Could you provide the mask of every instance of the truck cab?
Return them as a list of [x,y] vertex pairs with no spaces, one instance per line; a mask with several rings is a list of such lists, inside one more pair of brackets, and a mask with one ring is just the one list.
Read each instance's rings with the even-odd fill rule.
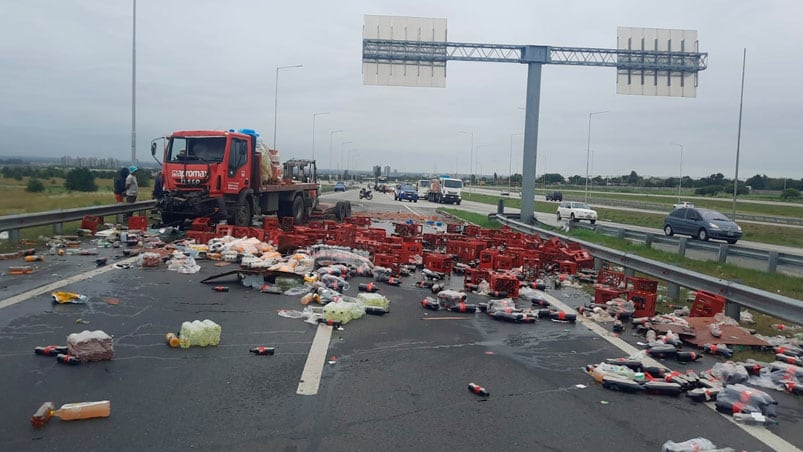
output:
[[[231,225],[250,225],[253,215],[275,213],[281,216],[294,216],[297,223],[303,223],[317,203],[319,189],[314,161],[291,160],[285,176],[277,151],[268,149],[255,131],[249,129],[231,130],[226,131],[208,130],[178,131],[160,139],[164,140],[163,160],[162,164],[165,195],[158,204],[164,224],[175,224],[188,220],[208,216],[214,221],[225,220]],[[156,158],[157,139],[152,142],[151,151]]]

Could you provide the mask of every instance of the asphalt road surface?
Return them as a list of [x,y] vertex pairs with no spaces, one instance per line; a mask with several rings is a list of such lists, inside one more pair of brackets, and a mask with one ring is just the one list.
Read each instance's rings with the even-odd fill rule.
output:
[[[560,323],[540,319],[536,324],[503,324],[484,315],[424,311],[418,302],[429,292],[413,286],[421,274],[406,277],[401,287],[382,286],[382,293],[391,300],[391,313],[354,320],[338,330],[276,315],[278,309],[302,309],[298,297],[264,294],[240,285],[234,276],[220,281],[230,292],[216,292],[199,280],[234,268],[200,260],[201,272],[187,275],[160,269],[119,269],[108,265],[95,273],[94,256],[49,257],[32,276],[2,276],[0,327],[4,408],[0,414],[0,435],[4,450],[276,450],[280,451],[453,450],[658,451],[667,439],[679,442],[699,437],[740,450],[795,450],[803,446],[802,410],[799,399],[771,390],[778,403],[778,424],[765,428],[738,425],[707,406],[682,397],[625,394],[604,389],[583,372],[584,365],[627,355],[627,346],[639,340],[628,329],[619,339],[593,325]],[[32,352],[37,345],[63,344],[68,333],[99,329],[114,336],[115,359],[68,367]],[[30,427],[29,418],[44,400],[61,403],[111,400],[111,417],[73,422],[53,418],[41,429]],[[221,344],[217,347],[172,349],[164,344],[165,332],[177,331],[182,321],[209,318],[222,326]],[[316,334],[329,339],[315,395],[297,395],[302,377],[308,357],[320,351]],[[376,196],[373,201],[356,205],[353,210],[403,211],[427,216],[426,203],[395,203]],[[54,287],[87,295],[87,305],[53,305],[49,294]],[[588,300],[578,289],[548,290],[552,301],[576,308]],[[262,345],[276,347],[275,356],[255,356],[248,349]],[[491,393],[487,399],[468,392],[469,382],[479,383]],[[709,358],[679,370],[709,368],[717,359]],[[356,285],[367,278],[353,278],[347,294],[356,295]],[[468,302],[488,301],[486,297],[471,294]],[[452,276],[449,285],[460,287],[460,277]],[[120,250],[100,249],[114,258]]]

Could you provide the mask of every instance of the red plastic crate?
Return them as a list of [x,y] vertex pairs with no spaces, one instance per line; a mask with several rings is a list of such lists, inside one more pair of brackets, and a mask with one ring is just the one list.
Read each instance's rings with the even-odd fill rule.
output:
[[506,292],[511,298],[518,298],[520,282],[515,276],[505,273],[491,273],[489,283],[491,291]]
[[569,260],[559,261],[559,269],[560,273],[565,273],[571,275],[577,274],[577,269],[578,267],[576,262]]
[[725,297],[706,291],[697,291],[695,298],[689,317],[714,317],[718,312],[723,312],[727,301]]
[[595,289],[594,304],[605,304],[606,302],[616,298],[628,298],[629,292],[625,289],[621,289],[614,287],[602,284],[595,285]]
[[98,216],[91,216],[87,215],[82,218],[81,229],[86,229],[91,230],[93,235],[96,233],[99,226],[102,222],[102,218]]
[[657,293],[658,283],[657,281],[651,279],[632,276],[626,276],[625,281],[625,285],[628,289],[643,292],[653,293]]
[[445,273],[449,274],[452,270],[453,260],[450,255],[439,253],[424,253],[423,258],[424,267],[433,271]]
[[485,249],[480,252],[479,261],[479,268],[484,269],[494,269],[496,257],[499,255],[499,251],[495,249]]
[[598,272],[597,283],[617,288],[623,285],[625,278],[624,273],[603,269]]
[[633,316],[634,318],[643,317],[651,317],[655,315],[657,297],[657,293],[644,292],[640,291],[631,291],[630,296],[630,300],[635,304],[635,310]]

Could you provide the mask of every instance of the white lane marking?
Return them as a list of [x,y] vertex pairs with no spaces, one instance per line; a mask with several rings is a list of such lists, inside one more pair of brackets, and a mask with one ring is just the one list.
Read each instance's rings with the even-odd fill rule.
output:
[[[791,451],[800,450],[800,449],[763,427],[743,424],[736,421],[730,416],[725,415],[717,411],[714,403],[703,403],[709,408],[729,420],[748,434],[775,450]],[[621,350],[629,356],[633,355],[641,351],[618,337],[610,335],[610,333],[601,326],[592,320],[585,318],[578,314],[578,321]],[[544,293],[545,297],[555,306],[567,312],[576,312],[576,311],[556,298],[548,294]],[[644,357],[641,361],[650,366],[667,367],[657,361],[649,357]]]
[[411,208],[409,205],[407,205],[401,204],[412,213],[420,217],[424,217],[424,215]]
[[[0,301],[0,309],[2,309],[40,295],[45,293],[50,292],[72,283],[85,280],[115,269],[114,264],[109,264],[102,267],[49,284]],[[136,256],[116,262],[116,264],[129,264],[135,262]]]
[[301,377],[296,394],[303,395],[317,395],[324,364],[327,354],[333,328],[327,325],[319,324],[308,355]]

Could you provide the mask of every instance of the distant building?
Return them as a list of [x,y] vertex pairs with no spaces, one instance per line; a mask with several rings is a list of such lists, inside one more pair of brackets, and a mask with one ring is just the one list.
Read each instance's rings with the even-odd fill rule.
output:
[[384,169],[383,174],[386,178],[390,176],[391,171],[391,167],[389,166],[385,166]]
[[66,167],[83,167],[93,169],[116,169],[120,167],[120,162],[118,159],[110,158],[84,157],[80,157],[62,156],[60,159],[61,166]]

